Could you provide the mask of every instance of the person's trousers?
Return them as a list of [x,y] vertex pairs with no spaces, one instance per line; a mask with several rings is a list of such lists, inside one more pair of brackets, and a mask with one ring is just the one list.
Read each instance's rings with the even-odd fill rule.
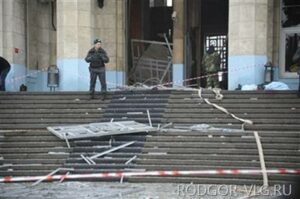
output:
[[1,71],[0,72],[0,91],[5,91],[6,90],[5,85],[5,80],[8,73],[10,69],[11,68],[7,68]]
[[106,92],[107,88],[106,84],[105,69],[106,68],[95,69],[91,69],[90,67],[90,92],[92,92],[92,94],[95,90],[96,83],[97,77],[99,78],[101,85],[101,90],[102,92]]
[[299,77],[299,81],[298,92],[298,96],[300,99],[300,68],[298,73]]
[[220,84],[218,80],[218,76],[216,75],[212,75],[214,76],[208,76],[207,79],[207,85],[206,85],[207,87],[216,88],[220,88]]

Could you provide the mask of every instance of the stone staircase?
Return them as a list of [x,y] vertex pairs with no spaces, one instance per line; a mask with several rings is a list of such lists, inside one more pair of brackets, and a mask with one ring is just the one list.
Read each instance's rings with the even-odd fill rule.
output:
[[[300,168],[300,101],[295,92],[257,92],[223,91],[224,99],[220,101],[215,99],[215,94],[206,90],[202,96],[223,107],[240,118],[253,120],[254,125],[244,125],[245,132],[236,130],[243,128],[241,122],[207,104],[200,99],[197,92],[189,92],[173,91],[168,103],[168,106],[165,112],[163,122],[166,123],[172,122],[175,126],[182,127],[197,124],[207,124],[214,127],[222,129],[182,132],[178,131],[154,133],[152,136],[148,136],[142,153],[136,161],[137,167],[149,170],[198,170],[221,169],[260,169],[260,164],[257,146],[253,131],[257,131],[261,139],[267,169],[278,168]],[[262,175],[213,175],[213,176],[201,175],[190,177],[141,177],[131,178],[130,181],[137,182],[166,182],[238,184],[262,184]],[[294,175],[269,175],[270,184],[283,183],[293,180]]]
[[48,126],[75,124],[81,124],[100,121],[102,117],[104,108],[109,101],[109,97],[106,101],[94,100],[90,100],[88,93],[71,92],[61,93],[8,93],[0,93],[0,162],[3,166],[0,170],[0,176],[11,176],[44,175],[63,166],[72,149],[67,148],[65,141],[61,140],[46,130],[47,125]]
[[109,101],[109,97],[106,101],[97,100],[90,100],[88,93],[71,92],[63,93],[10,93],[0,94],[0,107],[1,111],[0,118],[0,129],[39,129],[44,128],[50,125],[59,125],[78,124],[95,122],[99,122],[102,116],[103,110]]
[[[199,98],[198,93],[193,91],[120,91],[110,93],[104,101],[98,99],[90,101],[88,93],[80,92],[34,93],[0,93],[0,176],[13,176],[44,175],[60,167],[74,168],[73,173],[85,173],[142,170],[187,170],[220,169],[260,169],[259,157],[256,142],[252,131],[257,131],[261,138],[267,168],[300,168],[300,101],[296,92],[234,91],[222,91],[224,98],[220,101],[215,99],[215,95],[210,91],[205,90],[202,96],[219,105],[239,117],[253,121],[255,125],[244,125],[239,121],[212,107]],[[71,124],[81,124],[97,122],[134,120],[143,123],[149,124],[147,109],[149,111],[153,125],[172,123],[181,128],[197,124],[207,124],[221,129],[195,131],[189,130],[185,132],[176,130],[165,132],[142,133],[70,141],[71,149],[67,148],[65,141],[61,140],[47,131],[45,127],[49,126]],[[197,175],[199,176],[153,177],[133,177],[126,179],[130,182],[153,182],[233,184],[262,184],[262,175],[222,175],[217,176]],[[96,165],[89,165],[79,156],[83,155],[90,156],[134,140],[134,144],[99,158],[95,159]],[[277,175],[269,175],[270,184],[283,183],[290,181],[294,175]],[[136,157],[130,164],[125,163],[134,156]]]
[[[131,163],[127,164],[125,163],[132,158],[140,154],[143,148],[146,139],[147,133],[141,132],[142,133],[115,136],[111,136],[86,140],[78,140],[73,143],[73,150],[66,162],[65,167],[75,168],[74,173],[109,172],[128,171],[136,169],[136,165]],[[137,122],[149,124],[149,121],[147,111],[148,110],[150,114],[152,125],[155,126],[162,123],[163,115],[169,99],[170,92],[162,91],[124,91],[114,93],[111,97],[110,102],[106,107],[103,114],[102,119],[103,122],[114,121],[124,121],[133,120]],[[89,165],[80,157],[81,155],[90,156],[100,153],[113,147],[116,147],[131,141],[136,141],[133,145],[123,148],[115,152],[108,154],[104,157],[95,158],[96,165]]]

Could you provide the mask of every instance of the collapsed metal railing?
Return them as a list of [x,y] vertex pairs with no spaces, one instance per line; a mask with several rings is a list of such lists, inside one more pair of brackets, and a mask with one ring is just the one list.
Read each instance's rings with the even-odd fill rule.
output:
[[168,40],[164,33],[165,42],[161,42],[144,40],[132,39],[131,42],[132,66],[131,70],[129,72],[129,80],[134,82],[134,83],[138,82],[142,82],[148,85],[154,85],[172,81],[172,61],[173,53],[171,48],[172,44]]

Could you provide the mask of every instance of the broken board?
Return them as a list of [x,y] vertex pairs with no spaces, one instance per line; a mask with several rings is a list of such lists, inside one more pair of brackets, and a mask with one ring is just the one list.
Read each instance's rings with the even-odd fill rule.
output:
[[151,132],[156,130],[156,128],[140,123],[133,121],[122,121],[118,122],[114,122],[92,123],[83,125],[79,125],[61,126],[47,127],[48,130],[55,135],[61,139],[78,139],[96,137],[113,135],[126,134],[142,132]]

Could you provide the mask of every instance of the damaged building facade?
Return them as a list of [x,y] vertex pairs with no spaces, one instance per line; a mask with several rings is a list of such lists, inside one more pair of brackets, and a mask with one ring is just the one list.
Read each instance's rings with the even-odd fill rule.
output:
[[59,70],[59,91],[88,91],[89,77],[88,64],[84,61],[87,51],[92,47],[92,43],[95,38],[100,38],[110,58],[110,62],[107,66],[106,75],[108,87],[112,88],[138,82],[146,82],[150,79],[151,84],[164,83],[168,85],[186,86],[191,85],[205,87],[205,70],[201,65],[203,54],[209,45],[214,45],[221,56],[221,67],[223,74],[222,88],[232,90],[239,85],[264,83],[265,64],[270,61],[274,67],[274,80],[286,83],[292,89],[297,89],[298,85],[297,64],[292,59],[298,47],[300,35],[300,3],[294,0],[164,0],[11,0],[0,0],[0,55],[8,60],[11,64],[12,68],[6,80],[7,90],[16,92],[21,84],[27,85],[29,91],[48,91],[47,82],[47,70],[49,66],[56,65]]

